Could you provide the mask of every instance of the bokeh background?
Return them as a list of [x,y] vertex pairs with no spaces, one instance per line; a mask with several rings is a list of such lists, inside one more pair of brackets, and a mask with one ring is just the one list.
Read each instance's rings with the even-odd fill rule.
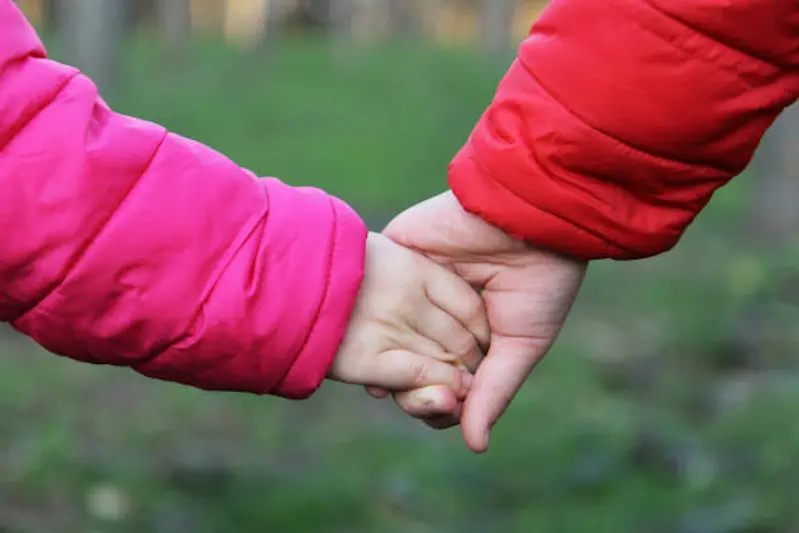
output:
[[[361,533],[530,533],[784,533],[799,532],[799,374],[799,208],[799,112],[794,108],[774,127],[748,171],[721,191],[672,253],[639,263],[596,263],[559,343],[537,370],[498,427],[491,451],[482,457],[468,454],[455,431],[437,434],[402,417],[390,401],[376,402],[359,390],[328,384],[312,399],[303,403],[231,394],[211,394],[148,380],[126,370],[86,366],[50,355],[8,329],[0,329],[0,533],[211,532]],[[278,176],[291,184],[319,186],[353,204],[376,230],[404,207],[446,188],[446,166],[489,101],[518,44],[547,2],[528,0],[19,0],[55,58],[79,66],[96,80],[106,100],[119,111],[161,123],[213,147],[261,175]]]

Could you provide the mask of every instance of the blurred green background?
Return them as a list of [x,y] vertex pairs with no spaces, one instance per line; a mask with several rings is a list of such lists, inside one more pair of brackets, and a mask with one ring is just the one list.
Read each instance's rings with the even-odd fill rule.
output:
[[[475,457],[466,451],[456,430],[438,434],[402,417],[390,401],[376,402],[359,390],[328,384],[311,400],[303,402],[204,392],[148,380],[129,371],[83,365],[49,355],[7,329],[0,329],[0,533],[192,532],[430,533],[508,532],[799,533],[799,509],[794,500],[799,481],[799,378],[796,368],[799,339],[799,247],[795,247],[798,119],[794,111],[776,126],[749,171],[720,192],[675,251],[645,262],[594,264],[577,307],[551,356],[538,369],[499,425],[489,454]],[[206,143],[259,174],[326,189],[353,204],[376,230],[402,209],[446,188],[446,166],[488,103],[524,28],[537,2],[441,2],[450,12],[450,27],[436,19],[443,11],[419,13],[436,2],[415,3],[404,19],[392,11],[373,33],[352,29],[356,5],[345,18],[312,16],[320,1],[289,7],[267,33],[251,35],[211,16],[199,30],[200,11],[226,2],[125,3],[120,0],[62,0],[60,9],[54,2],[20,2],[42,32],[54,58],[82,66],[97,79],[106,98],[116,110],[160,123],[181,134]],[[103,28],[97,32],[75,13],[79,8]],[[84,34],[76,37],[74,20],[82,21]]]

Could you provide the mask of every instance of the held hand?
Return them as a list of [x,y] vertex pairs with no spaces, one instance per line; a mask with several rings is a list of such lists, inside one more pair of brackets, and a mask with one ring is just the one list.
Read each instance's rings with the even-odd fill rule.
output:
[[[459,275],[481,293],[486,309],[491,332],[490,349],[476,373],[472,389],[465,402],[460,422],[465,442],[475,453],[487,450],[491,430],[534,367],[546,354],[555,340],[571,308],[585,274],[587,264],[553,253],[533,248],[503,232],[464,210],[452,193],[448,192],[427,200],[402,213],[389,224],[384,234],[398,243],[420,252]],[[436,387],[396,395],[397,402],[410,414],[424,419],[436,413],[452,413],[454,417],[432,417],[429,426],[443,427],[457,420],[459,410],[450,408],[454,401],[447,391]],[[429,402],[419,402],[419,394],[427,395]],[[370,388],[370,393],[379,396],[381,392]]]
[[377,234],[370,234],[367,241],[365,273],[347,333],[328,374],[328,378],[347,383],[378,387],[389,390],[406,390],[440,385],[448,396],[440,401],[456,404],[470,386],[471,374],[457,368],[459,361],[474,367],[482,356],[481,345],[488,346],[489,332],[482,300],[466,282],[436,263]]

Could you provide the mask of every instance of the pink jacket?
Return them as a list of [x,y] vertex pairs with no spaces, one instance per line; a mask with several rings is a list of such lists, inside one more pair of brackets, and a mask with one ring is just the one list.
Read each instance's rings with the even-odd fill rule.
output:
[[317,190],[289,187],[274,179],[261,180],[214,151],[153,124],[113,113],[98,95],[93,83],[74,69],[48,60],[38,37],[11,0],[0,0],[0,224],[0,317],[56,354],[92,363],[128,366],[147,376],[214,390],[219,389],[304,398],[320,385],[343,337],[362,278],[366,229],[359,217],[344,203]]

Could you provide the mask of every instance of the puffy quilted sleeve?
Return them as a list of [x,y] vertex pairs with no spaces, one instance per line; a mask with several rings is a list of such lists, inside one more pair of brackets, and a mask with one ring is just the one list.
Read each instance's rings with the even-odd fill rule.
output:
[[10,0],[0,0],[0,223],[0,320],[7,321],[54,353],[89,362],[128,366],[146,375],[198,387],[300,398],[310,395],[321,383],[344,335],[362,278],[366,229],[357,215],[344,203],[317,190],[291,188],[275,179],[260,180],[213,150],[152,124],[115,113],[100,99],[92,82],[74,69],[48,60],[36,35]]
[[632,259],[654,255],[672,248],[715,191],[747,167],[760,140],[777,116],[799,96],[799,3],[793,0],[553,0],[520,48],[518,57],[501,83],[494,100],[449,168],[450,186],[465,208],[504,230],[535,245],[584,259]]

